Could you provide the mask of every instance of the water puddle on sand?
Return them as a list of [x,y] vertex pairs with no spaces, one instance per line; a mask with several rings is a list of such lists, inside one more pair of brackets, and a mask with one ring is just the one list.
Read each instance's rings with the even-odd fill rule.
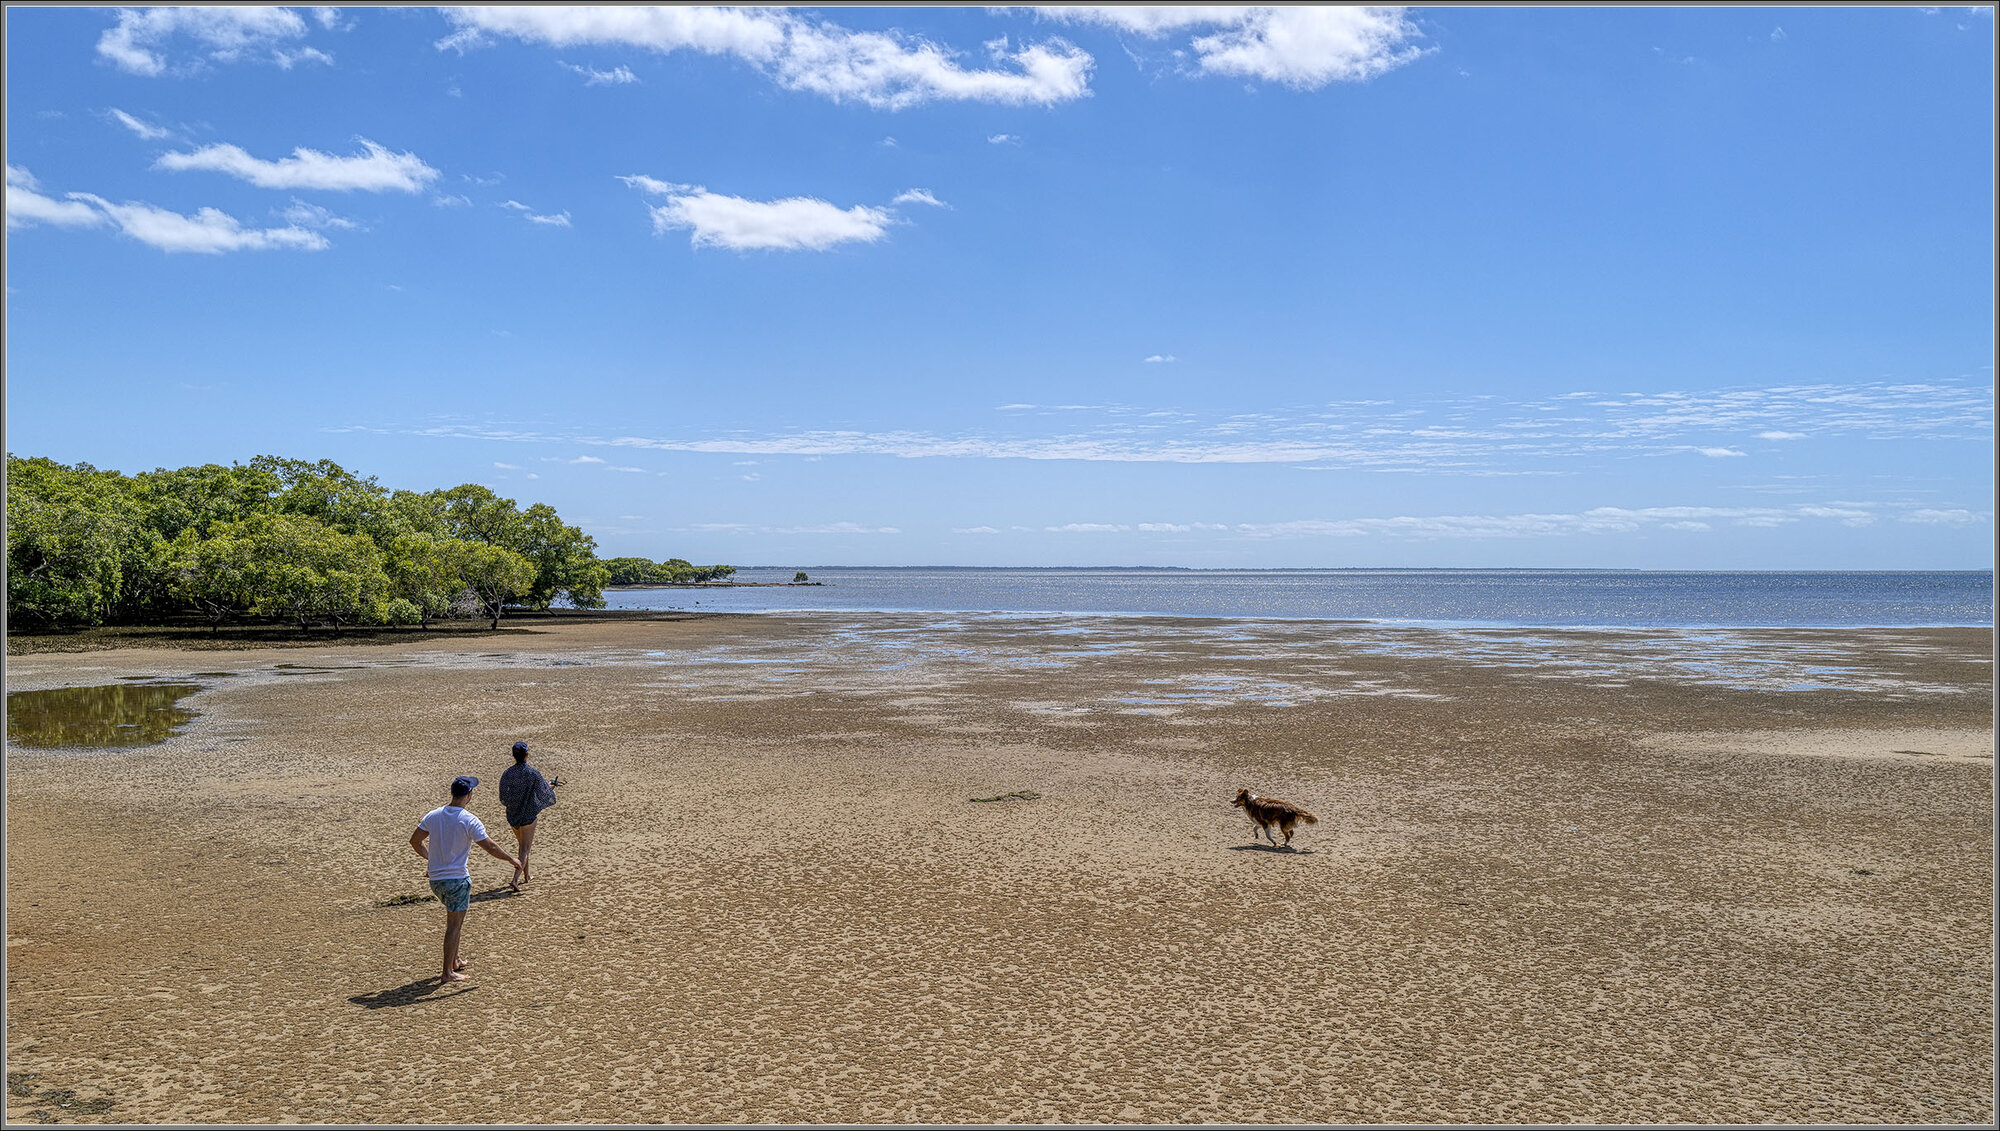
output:
[[140,685],[122,684],[15,692],[7,694],[8,742],[21,747],[131,747],[163,742],[198,713],[177,706],[179,699],[203,689],[197,684],[165,683]]

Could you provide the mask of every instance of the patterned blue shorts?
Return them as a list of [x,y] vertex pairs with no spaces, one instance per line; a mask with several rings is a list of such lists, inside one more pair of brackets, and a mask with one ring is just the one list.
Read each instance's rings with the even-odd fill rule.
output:
[[463,912],[468,910],[472,891],[471,880],[464,878],[455,879],[434,879],[429,882],[432,891],[442,903],[446,912]]

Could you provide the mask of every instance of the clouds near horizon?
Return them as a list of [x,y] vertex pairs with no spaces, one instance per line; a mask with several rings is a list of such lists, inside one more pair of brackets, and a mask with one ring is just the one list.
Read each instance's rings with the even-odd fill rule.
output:
[[[1481,399],[1434,402],[1327,403],[1217,418],[1170,408],[1125,405],[1003,406],[1009,427],[942,432],[903,428],[839,429],[705,436],[594,436],[460,425],[408,429],[411,434],[459,436],[533,443],[562,442],[642,449],[748,455],[843,456],[1194,464],[1292,464],[1311,471],[1337,468],[1417,475],[1492,476],[1574,474],[1603,461],[1697,454],[1712,460],[1755,461],[1752,454],[1727,445],[1692,442],[1706,435],[1744,436],[1774,424],[1789,425],[1787,447],[1815,437],[1991,442],[1994,416],[1990,389],[1972,381],[1798,386],[1616,394],[1588,392],[1531,400]],[[1054,429],[1023,434],[1020,425],[1050,414]]]

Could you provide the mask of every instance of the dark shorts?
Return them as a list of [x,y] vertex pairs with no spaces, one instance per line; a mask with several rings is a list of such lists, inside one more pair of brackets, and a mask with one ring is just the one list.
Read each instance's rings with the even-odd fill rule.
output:
[[434,879],[430,881],[430,888],[440,901],[447,912],[463,912],[468,910],[472,891],[471,880],[464,878],[456,879]]
[[538,807],[509,813],[506,818],[510,828],[519,829],[535,824],[542,810]]

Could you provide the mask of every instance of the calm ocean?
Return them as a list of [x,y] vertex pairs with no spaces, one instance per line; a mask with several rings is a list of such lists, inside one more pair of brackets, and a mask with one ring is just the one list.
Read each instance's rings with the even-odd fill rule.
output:
[[[1033,569],[825,567],[808,569],[815,586],[608,590],[609,608],[741,612],[840,611],[930,611],[960,613],[1056,613],[1241,618],[1315,618],[1459,626],[1794,627],[1881,626],[1986,626],[1994,624],[1993,572],[1658,572],[1569,570],[1203,570],[1084,568]],[[789,582],[793,568],[742,568],[736,581]]]

